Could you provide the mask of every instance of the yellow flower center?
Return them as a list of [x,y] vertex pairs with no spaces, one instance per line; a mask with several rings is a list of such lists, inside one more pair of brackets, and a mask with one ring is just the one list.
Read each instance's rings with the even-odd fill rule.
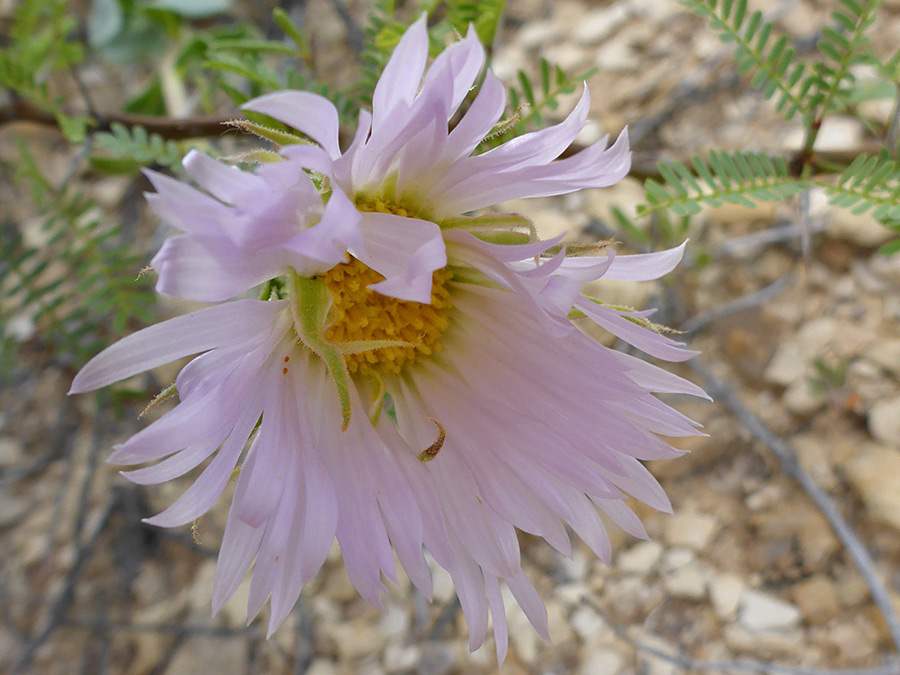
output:
[[414,363],[417,358],[430,355],[440,348],[440,338],[449,325],[448,316],[451,305],[447,284],[452,274],[445,268],[433,272],[431,304],[399,300],[368,289],[369,285],[381,281],[384,277],[355,258],[346,263],[337,265],[321,276],[332,296],[332,304],[325,336],[327,341],[339,347],[342,342],[389,340],[407,342],[408,346],[391,346],[345,355],[345,362],[350,373],[387,375],[399,373],[403,367]]
[[[448,315],[451,305],[447,284],[452,275],[446,268],[433,272],[430,304],[399,300],[366,288],[384,279],[382,275],[351,256],[348,262],[335,266],[321,277],[331,294],[332,300],[325,337],[327,341],[339,347],[341,342],[391,341],[408,343],[408,345],[384,347],[344,355],[348,371],[352,374],[375,375],[396,374],[422,356],[428,356],[440,348],[440,341],[449,324]],[[428,217],[412,205],[373,196],[358,195],[355,201],[359,211],[388,213],[404,217]]]

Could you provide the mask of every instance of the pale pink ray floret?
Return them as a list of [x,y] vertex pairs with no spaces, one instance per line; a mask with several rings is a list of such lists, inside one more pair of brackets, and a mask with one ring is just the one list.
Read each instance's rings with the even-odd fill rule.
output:
[[[681,260],[685,246],[657,253],[617,257],[609,247],[598,255],[569,257],[558,239],[501,245],[483,232],[499,222],[465,214],[514,198],[554,195],[613,184],[628,173],[631,157],[625,132],[607,149],[605,139],[565,159],[558,159],[584,125],[588,110],[587,89],[573,112],[558,125],[519,137],[479,154],[476,149],[505,113],[504,87],[488,69],[477,95],[452,129],[448,126],[484,68],[484,50],[472,31],[427,65],[428,40],[424,16],[403,35],[375,90],[371,113],[361,113],[355,138],[343,151],[339,144],[337,111],[328,100],[308,92],[277,92],[245,105],[291,126],[316,143],[281,148],[281,160],[247,172],[194,152],[184,162],[200,189],[153,172],[150,202],[160,217],[182,233],[167,240],[153,261],[161,293],[218,304],[140,330],[96,355],[74,378],[72,394],[96,389],[186,356],[195,356],[176,377],[178,405],[115,449],[110,461],[141,466],[123,474],[142,485],[169,481],[208,462],[182,497],[148,523],[171,528],[191,522],[211,508],[239,468],[214,581],[213,608],[219,610],[251,572],[248,613],[251,618],[271,599],[269,633],[283,621],[337,539],[350,580],[365,598],[380,605],[386,579],[397,581],[395,558],[422,593],[431,597],[431,563],[450,572],[468,624],[471,649],[483,644],[491,616],[499,661],[508,649],[503,584],[542,636],[549,638],[544,604],[522,568],[517,529],[541,537],[564,555],[572,554],[571,529],[605,562],[612,550],[599,512],[633,536],[646,537],[644,527],[625,501],[631,496],[661,511],[671,511],[670,502],[641,461],[680,455],[662,437],[696,436],[698,425],[654,396],[659,393],[707,397],[699,387],[637,357],[603,346],[578,329],[577,321],[593,322],[643,352],[663,360],[682,361],[694,355],[683,343],[654,331],[645,312],[609,307],[583,294],[584,285],[601,278],[647,282],[669,273]],[[369,330],[352,317],[373,307],[390,308],[366,322],[436,331],[434,349],[383,335],[331,343],[329,336],[342,311],[348,332]],[[264,300],[232,299],[269,279],[282,279],[281,291]],[[365,291],[340,280],[360,268],[381,275]],[[385,393],[394,407],[390,414],[380,412]]]

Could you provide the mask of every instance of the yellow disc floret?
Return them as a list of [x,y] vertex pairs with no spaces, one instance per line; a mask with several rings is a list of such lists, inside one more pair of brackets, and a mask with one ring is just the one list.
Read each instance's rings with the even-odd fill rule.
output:
[[399,373],[402,368],[413,363],[418,357],[430,355],[440,347],[441,336],[448,327],[448,315],[451,305],[447,284],[451,274],[446,268],[434,271],[430,304],[399,300],[368,289],[369,285],[382,281],[384,277],[355,258],[351,258],[347,263],[337,265],[321,276],[332,295],[332,303],[325,335],[327,341],[339,347],[342,342],[384,341],[403,341],[408,345],[384,347],[345,355],[346,365],[350,373],[386,375]]

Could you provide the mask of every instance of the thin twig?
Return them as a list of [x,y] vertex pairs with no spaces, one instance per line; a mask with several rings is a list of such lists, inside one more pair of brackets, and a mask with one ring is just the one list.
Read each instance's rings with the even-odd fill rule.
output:
[[746,660],[701,660],[692,658],[679,651],[672,653],[659,649],[629,635],[625,629],[612,621],[600,607],[587,596],[581,596],[580,602],[589,607],[610,627],[617,636],[630,644],[639,652],[663,660],[687,671],[720,671],[738,673],[755,673],[763,675],[897,675],[900,661],[894,662],[873,668],[857,669],[825,669],[797,666],[790,666],[767,662]]
[[887,144],[890,151],[893,156],[897,155],[898,141],[900,138],[900,92],[896,97],[889,127],[886,138]]
[[[225,123],[242,116],[238,114],[195,116],[179,119],[169,117],[111,112],[97,112],[95,116],[91,116],[91,131],[98,132],[110,131],[113,124],[118,123],[128,127],[143,126],[148,132],[158,134],[166,139],[175,140],[204,137],[219,136],[231,130]],[[46,126],[58,127],[58,122],[55,116],[29,101],[22,99],[17,99],[0,108],[0,127],[9,123],[26,121]]]
[[827,494],[811,477],[798,461],[791,447],[780,438],[745,406],[729,387],[694,359],[687,364],[704,380],[707,392],[715,399],[725,404],[754,437],[764,443],[778,458],[785,472],[799,483],[825,517],[853,560],[869,587],[872,598],[884,618],[895,646],[900,650],[900,621],[892,606],[889,594],[876,573],[873,561],[868,551]]
[[0,473],[0,486],[25,478],[42,471],[58,459],[66,455],[71,449],[78,426],[70,417],[72,406],[70,397],[64,397],[57,404],[57,416],[46,452],[32,462],[22,467],[12,467]]
[[776,296],[792,282],[792,274],[787,274],[761,289],[753,293],[746,295],[697,315],[684,323],[680,328],[681,332],[687,334],[695,334],[714,321],[729,315],[763,304]]
[[460,602],[458,596],[454,596],[452,600],[444,607],[435,621],[433,626],[428,633],[428,639],[433,640],[438,639],[446,628],[454,622],[458,612],[461,608]]
[[296,604],[293,610],[296,622],[296,634],[294,656],[294,675],[303,675],[308,669],[315,655],[313,631],[313,624],[301,598]]
[[363,32],[347,8],[341,0],[331,0],[331,3],[337,12],[345,27],[347,35],[347,42],[350,47],[356,54],[360,54],[363,50],[365,37]]
[[198,637],[231,638],[238,636],[259,635],[258,628],[252,625],[244,627],[232,628],[221,626],[189,624],[159,623],[133,623],[121,621],[109,621],[99,617],[74,617],[64,621],[63,626],[88,630],[106,629],[112,631],[135,633],[154,633],[187,637]]
[[[792,222],[778,224],[764,230],[729,238],[718,247],[715,253],[716,257],[733,257],[750,254],[756,250],[774,243],[780,243],[790,241],[803,236],[804,225]],[[825,229],[826,225],[825,221],[821,219],[813,219],[808,227],[811,234]]]

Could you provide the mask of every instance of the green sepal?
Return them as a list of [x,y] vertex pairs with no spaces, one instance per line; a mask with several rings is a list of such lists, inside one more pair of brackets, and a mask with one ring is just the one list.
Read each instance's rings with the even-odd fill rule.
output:
[[138,416],[139,420],[151,410],[161,403],[170,398],[178,395],[176,384],[174,382],[158,393],[147,405]]
[[459,228],[467,231],[478,230],[490,231],[499,229],[512,231],[525,230],[536,240],[537,239],[535,227],[531,220],[521,215],[513,213],[489,213],[484,215],[468,217],[463,216],[447,218],[438,223],[442,229]]
[[298,276],[293,270],[289,275],[290,293],[290,305],[295,329],[302,342],[324,361],[335,384],[342,411],[342,430],[346,430],[351,420],[351,407],[349,375],[343,355],[337,346],[326,341],[324,337],[325,323],[331,300],[327,286],[322,279]]
[[223,122],[227,125],[270,141],[280,146],[296,144],[301,144],[312,145],[312,142],[295,135],[245,119],[236,119]]

